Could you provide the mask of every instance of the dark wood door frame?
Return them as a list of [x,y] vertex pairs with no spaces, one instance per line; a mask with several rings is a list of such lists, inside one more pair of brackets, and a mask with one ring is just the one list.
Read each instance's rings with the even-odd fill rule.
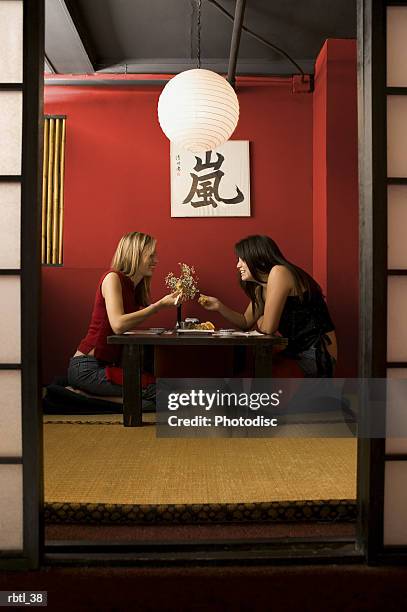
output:
[[[67,563],[71,564],[108,563],[115,564],[188,563],[295,563],[360,562],[365,559],[372,564],[383,559],[383,524],[384,440],[360,440],[358,448],[358,479],[359,519],[357,545],[349,541],[316,542],[312,540],[263,541],[250,545],[246,542],[211,542],[198,544],[158,542],[150,544],[100,546],[85,542],[70,546],[56,545],[44,547],[42,425],[40,405],[39,357],[40,351],[40,285],[41,281],[40,250],[40,175],[42,163],[42,93],[43,77],[44,3],[25,0],[24,5],[24,120],[22,196],[22,333],[24,515],[25,559],[14,559],[16,567],[38,567],[39,563]],[[387,211],[383,204],[386,200],[385,117],[385,3],[380,0],[358,0],[359,91],[360,209],[360,296],[361,306],[360,329],[360,377],[383,377],[386,371],[387,315],[386,244]]]

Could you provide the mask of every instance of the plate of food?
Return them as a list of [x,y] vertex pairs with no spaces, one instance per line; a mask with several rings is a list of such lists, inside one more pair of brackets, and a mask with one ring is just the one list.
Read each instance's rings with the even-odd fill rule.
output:
[[236,330],[234,329],[219,329],[217,333],[218,335],[223,336],[232,336],[235,334]]
[[211,334],[215,332],[215,327],[213,323],[209,321],[205,322],[192,324],[185,328],[181,328],[176,331],[179,333],[187,333],[191,334],[198,333]]
[[178,334],[187,334],[192,335],[197,334],[210,335],[214,333],[214,330],[206,329],[181,329],[181,328],[176,330]]

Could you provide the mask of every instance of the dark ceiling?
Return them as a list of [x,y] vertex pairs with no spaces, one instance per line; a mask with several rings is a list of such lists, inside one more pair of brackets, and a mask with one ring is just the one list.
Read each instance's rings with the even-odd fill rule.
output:
[[[48,69],[57,73],[90,73],[99,71],[123,73],[176,73],[197,65],[197,0],[46,0],[46,26],[45,47]],[[326,38],[356,38],[356,0],[247,0],[243,25],[282,48],[298,62],[305,72],[312,73],[316,57]],[[226,73],[227,69],[233,23],[208,0],[202,0],[201,21],[201,66]],[[297,71],[287,60],[246,33],[242,33],[236,74],[262,74],[289,75]],[[217,0],[228,12],[234,14],[236,0]]]

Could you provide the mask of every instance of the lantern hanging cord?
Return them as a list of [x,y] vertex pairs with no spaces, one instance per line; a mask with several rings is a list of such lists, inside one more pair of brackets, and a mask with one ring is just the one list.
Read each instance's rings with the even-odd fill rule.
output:
[[197,68],[200,69],[201,67],[201,56],[200,58],[201,50],[201,10],[202,0],[197,0],[198,7],[197,16]]
[[[304,79],[305,75],[303,70],[295,60],[288,55],[284,50],[273,44],[243,25],[242,26],[242,30],[246,32],[263,44],[271,48],[278,53],[282,55],[290,61],[296,68],[301,74]],[[226,16],[234,22],[234,17],[222,6],[215,0],[208,0],[209,3],[212,4]],[[201,2],[201,0],[198,1]]]

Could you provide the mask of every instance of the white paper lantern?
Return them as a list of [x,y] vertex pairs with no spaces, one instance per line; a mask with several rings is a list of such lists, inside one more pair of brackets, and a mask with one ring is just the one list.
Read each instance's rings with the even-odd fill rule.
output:
[[171,79],[164,88],[160,96],[158,104],[158,117],[161,128],[169,140],[180,146],[193,152],[200,152],[214,149],[229,139],[236,127],[239,116],[239,103],[235,92],[226,79],[215,72],[203,69],[192,69],[180,73]]

